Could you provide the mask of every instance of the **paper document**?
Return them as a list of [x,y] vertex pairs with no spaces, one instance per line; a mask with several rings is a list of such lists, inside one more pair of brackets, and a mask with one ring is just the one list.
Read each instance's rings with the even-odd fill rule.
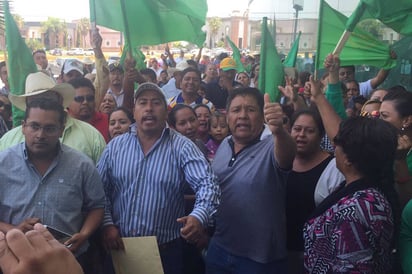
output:
[[156,237],[152,236],[148,237],[144,237],[122,238],[125,246],[125,251],[112,250],[111,254],[112,254],[113,263],[116,274],[164,274],[162,266],[157,242]]

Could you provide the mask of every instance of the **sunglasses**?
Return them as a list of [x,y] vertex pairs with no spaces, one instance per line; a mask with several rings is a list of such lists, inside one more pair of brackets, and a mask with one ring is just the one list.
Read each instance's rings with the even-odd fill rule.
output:
[[95,98],[95,96],[93,95],[89,95],[85,96],[76,96],[74,97],[74,101],[78,103],[83,103],[85,101],[90,102],[94,102]]

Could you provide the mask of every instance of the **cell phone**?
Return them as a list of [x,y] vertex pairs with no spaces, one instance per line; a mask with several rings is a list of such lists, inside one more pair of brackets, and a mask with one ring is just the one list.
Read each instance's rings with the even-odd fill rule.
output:
[[52,227],[48,225],[44,225],[53,236],[53,237],[61,243],[64,244],[64,242],[65,242],[73,236],[70,234],[53,227]]

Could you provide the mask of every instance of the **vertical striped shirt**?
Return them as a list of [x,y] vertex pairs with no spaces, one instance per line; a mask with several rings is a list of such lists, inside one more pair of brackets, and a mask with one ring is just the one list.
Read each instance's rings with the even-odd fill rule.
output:
[[161,136],[145,156],[136,134],[136,129],[132,127],[131,133],[127,133],[113,139],[107,146],[98,164],[98,169],[103,181],[107,199],[107,207],[103,225],[113,224],[119,227],[122,237],[157,236],[159,244],[166,243],[179,237],[181,225],[175,219],[184,216],[184,184],[186,180],[197,194],[194,209],[190,215],[196,217],[203,225],[207,225],[211,217],[215,212],[219,202],[220,190],[210,166],[196,145],[185,137],[166,127]]

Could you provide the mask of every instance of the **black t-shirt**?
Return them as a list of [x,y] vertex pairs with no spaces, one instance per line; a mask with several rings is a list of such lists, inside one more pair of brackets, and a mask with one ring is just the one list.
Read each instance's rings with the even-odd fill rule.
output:
[[303,226],[307,219],[315,208],[314,194],[317,183],[322,173],[329,163],[334,157],[330,156],[312,169],[305,172],[299,172],[291,171],[288,177],[286,192],[286,205],[287,227],[287,246],[288,250],[300,251],[304,251]]

